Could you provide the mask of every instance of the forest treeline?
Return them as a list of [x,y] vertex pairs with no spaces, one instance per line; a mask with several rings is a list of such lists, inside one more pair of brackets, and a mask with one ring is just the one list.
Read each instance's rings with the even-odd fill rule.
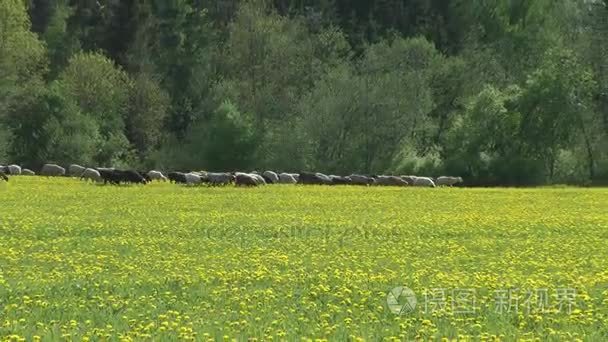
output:
[[460,175],[471,184],[529,185],[553,183],[600,184],[608,183],[608,0],[273,0],[1,0],[0,5],[0,162],[14,162],[34,169],[47,162],[105,166],[171,169],[314,171],[329,173]]

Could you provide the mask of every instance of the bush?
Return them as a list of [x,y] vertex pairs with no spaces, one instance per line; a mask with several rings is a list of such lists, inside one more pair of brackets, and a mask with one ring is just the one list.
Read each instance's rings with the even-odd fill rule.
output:
[[393,161],[393,166],[390,168],[389,173],[400,175],[405,175],[438,176],[444,167],[439,154],[436,150],[431,151],[424,155],[419,155],[411,148],[406,148],[402,151],[401,151]]

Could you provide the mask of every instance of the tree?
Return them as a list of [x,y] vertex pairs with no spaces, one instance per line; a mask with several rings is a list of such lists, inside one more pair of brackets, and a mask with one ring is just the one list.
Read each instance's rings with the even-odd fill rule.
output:
[[131,90],[129,106],[129,111],[126,120],[126,133],[127,137],[139,155],[140,159],[146,158],[150,152],[156,149],[162,138],[164,123],[170,104],[170,99],[167,93],[163,90],[155,79],[147,73],[143,72],[135,76]]
[[16,104],[23,101],[25,97],[30,97],[28,93],[36,87],[40,86],[41,77],[46,70],[45,47],[30,30],[30,23],[24,3],[20,0],[7,0],[0,3],[0,115],[4,114]]
[[137,73],[142,71],[160,76],[159,83],[170,97],[171,102],[165,122],[166,129],[180,140],[184,137],[191,123],[201,116],[210,108],[207,102],[213,82],[214,53],[211,47],[216,42],[215,33],[211,28],[205,10],[191,1],[179,0],[177,1],[158,1],[136,2],[134,9],[136,13],[137,28],[133,29],[134,38],[127,55],[127,64],[129,69]]
[[91,164],[96,153],[100,142],[97,123],[93,119],[82,114],[75,103],[64,97],[56,83],[49,86],[48,90],[38,97],[37,101],[23,110],[18,122],[14,130],[14,136],[13,152],[23,164],[34,168],[38,168],[47,162],[53,162],[61,164],[76,163]]
[[63,96],[70,101],[74,102],[82,114],[91,118],[98,124],[101,140],[98,152],[94,159],[98,163],[103,165],[112,163],[118,160],[126,158],[129,151],[129,142],[125,135],[125,120],[128,116],[130,95],[133,85],[131,80],[126,73],[114,64],[110,59],[99,53],[79,53],[70,59],[68,67],[59,75],[58,86]]
[[[24,2],[19,0],[0,1],[0,142],[0,158],[8,159],[12,146],[13,129],[18,126],[22,109],[34,103],[39,95],[43,90],[43,77],[46,71],[47,61],[45,57],[46,52],[44,46],[30,30],[30,23]],[[12,154],[12,158],[17,161],[22,156]]]
[[51,79],[55,78],[60,71],[65,68],[71,56],[80,50],[81,44],[77,36],[71,34],[68,30],[68,20],[73,14],[73,8],[68,5],[68,0],[55,0],[50,12],[50,16],[44,29],[41,33],[41,37],[43,38],[47,45],[50,62],[50,71],[49,75]]
[[311,92],[302,100],[300,108],[303,118],[304,129],[313,145],[311,149],[311,166],[331,172],[383,172],[388,170],[403,146],[408,145],[423,148],[432,129],[429,114],[433,107],[433,102],[430,84],[430,69],[438,57],[437,52],[432,45],[422,38],[404,40],[399,38],[390,42],[384,41],[370,46],[362,60],[356,64],[345,63],[331,71],[316,84]]
[[234,21],[229,26],[229,36],[222,54],[224,62],[220,71],[224,77],[214,89],[214,98],[217,103],[228,99],[244,111],[252,115],[256,135],[260,137],[259,166],[267,167],[287,168],[291,155],[287,154],[290,149],[283,149],[284,142],[278,138],[283,136],[277,132],[277,127],[293,127],[297,120],[296,105],[301,97],[313,87],[314,82],[349,52],[348,44],[340,31],[330,28],[312,32],[302,18],[289,18],[281,16],[270,8],[262,1],[242,2]]
[[212,117],[205,129],[203,150],[204,150],[205,165],[216,170],[245,170],[252,166],[254,160],[256,144],[255,137],[250,120],[247,116],[240,113],[235,105],[229,102],[224,102],[217,110]]
[[250,117],[241,113],[233,103],[226,101],[215,110],[209,120],[200,120],[193,124],[185,138],[177,148],[175,142],[165,145],[157,155],[161,159],[159,164],[166,160],[170,160],[173,168],[188,170],[204,168],[210,170],[229,170],[233,171],[249,169],[254,164],[257,144]]
[[557,22],[550,14],[559,2],[548,0],[527,1],[523,0],[508,1],[492,0],[457,0],[452,4],[456,15],[459,21],[458,25],[464,32],[468,32],[464,49],[483,50],[489,49],[506,71],[507,75],[514,84],[525,80],[529,72],[536,69],[546,49],[558,43],[561,23]]
[[554,49],[548,51],[543,61],[542,66],[529,77],[518,103],[519,111],[523,114],[521,127],[520,140],[527,142],[528,153],[545,161],[549,179],[553,179],[556,157],[559,149],[567,148],[572,144],[574,135],[579,128],[583,132],[588,144],[587,149],[590,160],[590,176],[594,174],[593,152],[589,142],[589,124],[582,116],[588,106],[595,86],[591,72],[582,66],[573,53],[565,49]]
[[582,113],[581,130],[587,156],[590,176],[593,181],[604,183],[608,182],[608,130],[608,15],[608,3],[604,1],[592,1],[583,3],[579,2],[570,3],[569,11],[565,12],[570,15],[564,21],[572,24],[568,27],[567,46],[573,46],[572,50],[577,52],[581,62],[589,67],[596,85],[591,104]]
[[475,183],[488,185],[505,184],[511,185],[540,184],[543,180],[545,170],[537,163],[535,158],[524,154],[524,146],[520,139],[521,114],[516,110],[516,104],[521,95],[521,89],[515,86],[502,91],[492,86],[486,86],[481,92],[467,103],[463,115],[449,132],[444,169],[452,174],[459,174]]

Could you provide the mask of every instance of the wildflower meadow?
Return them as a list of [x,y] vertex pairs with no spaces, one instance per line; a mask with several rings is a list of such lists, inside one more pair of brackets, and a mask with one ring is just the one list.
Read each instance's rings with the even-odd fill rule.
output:
[[189,187],[160,182],[145,186],[105,186],[88,184],[67,178],[16,177],[0,185],[0,336],[7,340],[238,340],[372,340],[546,340],[605,340],[608,335],[608,190],[571,188],[508,189],[331,187],[278,185],[256,188],[216,187]]

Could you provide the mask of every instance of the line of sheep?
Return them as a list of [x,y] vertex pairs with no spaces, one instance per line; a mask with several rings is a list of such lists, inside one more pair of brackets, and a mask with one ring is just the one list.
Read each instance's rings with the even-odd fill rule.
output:
[[[269,184],[299,184],[322,185],[403,186],[431,187],[442,186],[453,186],[463,182],[462,177],[453,177],[443,176],[436,178],[429,177],[378,175],[370,176],[353,174],[349,176],[326,175],[322,173],[303,172],[297,173],[278,173],[271,171],[260,173],[254,171],[249,173],[241,172],[208,172],[204,171],[178,172],[169,172],[166,176],[160,171],[153,170],[146,172],[130,170],[121,170],[113,168],[88,168],[74,164],[70,165],[67,169],[55,164],[44,164],[38,175],[50,177],[64,176],[77,177],[83,180],[107,184],[144,184],[154,181],[169,181],[180,184],[191,185],[223,185],[234,184],[238,186],[257,186]],[[23,169],[17,165],[0,166],[0,179],[8,180],[7,175],[36,175],[32,170]]]

